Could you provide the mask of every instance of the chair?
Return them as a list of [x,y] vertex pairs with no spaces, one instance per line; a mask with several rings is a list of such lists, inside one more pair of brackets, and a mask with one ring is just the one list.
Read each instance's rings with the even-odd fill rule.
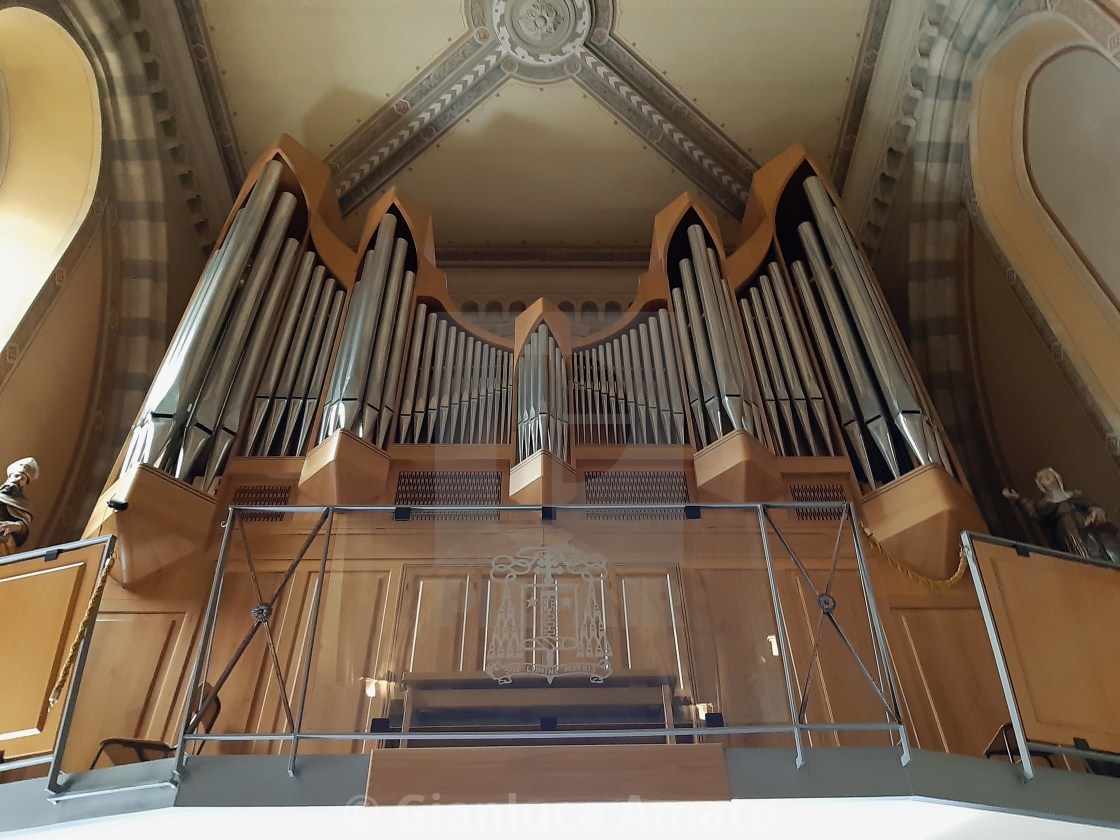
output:
[[[1088,773],[1094,775],[1100,775],[1120,778],[1120,763],[1114,760],[1102,759],[1083,758]],[[1100,754],[1120,759],[1120,754],[1099,750],[1093,750],[1085,738],[1074,737],[1074,747],[1080,750],[1093,751]]]
[[[1001,726],[985,751],[984,758],[990,758],[997,756],[1006,756],[1013,761],[1018,757],[1018,747],[1014,739],[1013,725],[1009,722]],[[1030,756],[1044,759],[1051,768],[1055,767],[1052,757],[1055,753],[1045,749],[1037,744],[1029,750]]]
[[[99,748],[90,766],[92,771],[104,755],[113,766],[172,757],[178,748],[160,741],[131,738],[109,738],[101,741]],[[205,734],[210,734],[221,710],[220,701],[208,682],[201,687],[203,706],[202,710],[188,726],[188,733],[196,732],[201,728]],[[199,754],[204,744],[199,742],[193,754]]]

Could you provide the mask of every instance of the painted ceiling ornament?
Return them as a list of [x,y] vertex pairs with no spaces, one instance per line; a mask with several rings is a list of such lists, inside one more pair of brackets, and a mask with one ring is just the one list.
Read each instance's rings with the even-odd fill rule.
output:
[[606,566],[601,557],[583,555],[569,547],[531,546],[520,549],[516,556],[500,555],[492,560],[490,576],[499,607],[490,625],[487,642],[485,671],[500,684],[510,684],[514,678],[544,678],[550,685],[557,676],[585,676],[593,683],[602,683],[612,672],[612,650],[607,638],[604,615]]
[[571,8],[568,4],[554,0],[530,0],[522,4],[517,16],[516,24],[523,37],[538,44],[543,45],[565,30],[571,20]]
[[476,0],[471,0],[467,12],[472,25],[484,27],[495,35],[505,57],[501,66],[514,76],[536,82],[551,82],[567,78],[579,70],[580,65],[567,60],[579,55],[590,36],[594,19],[599,15],[603,0],[492,0],[480,9]]

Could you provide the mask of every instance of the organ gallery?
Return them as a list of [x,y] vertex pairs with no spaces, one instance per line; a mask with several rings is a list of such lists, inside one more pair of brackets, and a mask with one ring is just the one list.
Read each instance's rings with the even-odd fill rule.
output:
[[384,804],[443,790],[447,801],[557,801],[731,798],[727,768],[738,750],[804,768],[822,747],[878,747],[903,766],[925,751],[1023,765],[1022,754],[1044,754],[1055,771],[1097,774],[1084,758],[1119,751],[1110,607],[1120,596],[1114,568],[989,537],[981,505],[826,169],[795,144],[754,171],[741,220],[729,227],[705,197],[686,191],[650,217],[648,264],[634,274],[632,301],[588,327],[555,292],[520,289],[526,304],[500,323],[463,302],[436,248],[440,216],[390,184],[345,224],[329,166],[286,134],[252,162],[81,536],[35,572],[0,566],[10,609],[0,628],[25,627],[26,644],[8,657],[21,671],[0,709],[3,760],[43,769],[53,796],[113,786],[100,771],[145,764],[138,784],[181,786],[211,758],[274,757],[296,779],[313,757],[358,757],[368,798]]

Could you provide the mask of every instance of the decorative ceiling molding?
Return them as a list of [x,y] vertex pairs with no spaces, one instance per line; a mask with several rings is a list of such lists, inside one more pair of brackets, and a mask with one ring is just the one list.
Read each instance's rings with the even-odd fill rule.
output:
[[891,0],[871,0],[863,30],[863,36],[859,52],[852,70],[849,94],[833,159],[831,178],[838,192],[843,193],[871,88],[871,84],[876,70],[887,22],[892,6]]
[[208,113],[207,105],[195,76],[194,64],[180,17],[175,12],[174,0],[149,0],[136,6],[139,26],[136,34],[141,50],[141,56],[149,70],[149,83],[158,118],[162,117],[163,144],[173,161],[175,172],[186,199],[196,234],[205,249],[211,247],[228,214],[241,181],[232,187]]
[[211,128],[224,168],[229,187],[235,196],[240,190],[246,174],[232,119],[232,113],[227,101],[209,36],[209,32],[201,7],[201,0],[174,0],[183,35],[186,41]]
[[914,111],[921,93],[914,83],[925,70],[920,70],[936,33],[920,3],[893,3],[889,8],[864,106],[856,143],[850,156],[842,193],[845,210],[852,221],[861,244],[870,255],[877,252],[892,208],[897,185],[909,160],[910,136],[915,126]]
[[590,43],[581,53],[584,64],[575,80],[606,108],[625,122],[654,149],[733,216],[739,218],[743,214],[751,178],[760,165],[738,146],[689,101],[612,34],[601,44]]
[[380,109],[325,158],[332,171],[342,212],[346,215],[388,183],[392,177],[500,86],[510,74],[501,65],[501,53],[491,37],[476,32],[464,34],[432,65],[397,94],[392,103]]
[[[751,179],[760,165],[703,112],[614,34],[616,0],[463,0],[468,30],[325,157],[332,171],[341,211],[348,216],[388,185],[397,174],[512,77],[539,85],[572,80],[732,217],[742,216]],[[199,0],[161,0],[175,4],[229,184],[235,191],[241,186],[245,170]],[[839,186],[846,181],[892,5],[890,0],[871,0],[859,54],[856,60],[833,167],[834,178]]]
[[347,215],[385,186],[399,171],[511,77],[542,85],[572,79],[734,217],[742,216],[751,177],[759,165],[701,112],[610,32],[614,22],[614,0],[466,0],[465,13],[472,29],[454,44],[339,146],[326,160],[334,171],[341,210]]

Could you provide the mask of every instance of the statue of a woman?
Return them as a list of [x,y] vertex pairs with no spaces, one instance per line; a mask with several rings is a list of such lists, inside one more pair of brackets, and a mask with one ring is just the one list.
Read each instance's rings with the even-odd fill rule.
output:
[[0,486],[0,555],[15,554],[27,539],[34,514],[31,504],[24,495],[23,488],[39,476],[39,468],[35,458],[22,458],[8,466],[6,479]]
[[1060,475],[1050,466],[1036,472],[1036,484],[1043,496],[1037,502],[1022,497],[1014,489],[1004,488],[1003,496],[1018,503],[1029,516],[1039,522],[1048,533],[1053,547],[1075,554],[1120,565],[1120,541],[1116,527],[1107,518],[1105,510],[1082,496],[1079,490],[1070,491],[1065,489]]

